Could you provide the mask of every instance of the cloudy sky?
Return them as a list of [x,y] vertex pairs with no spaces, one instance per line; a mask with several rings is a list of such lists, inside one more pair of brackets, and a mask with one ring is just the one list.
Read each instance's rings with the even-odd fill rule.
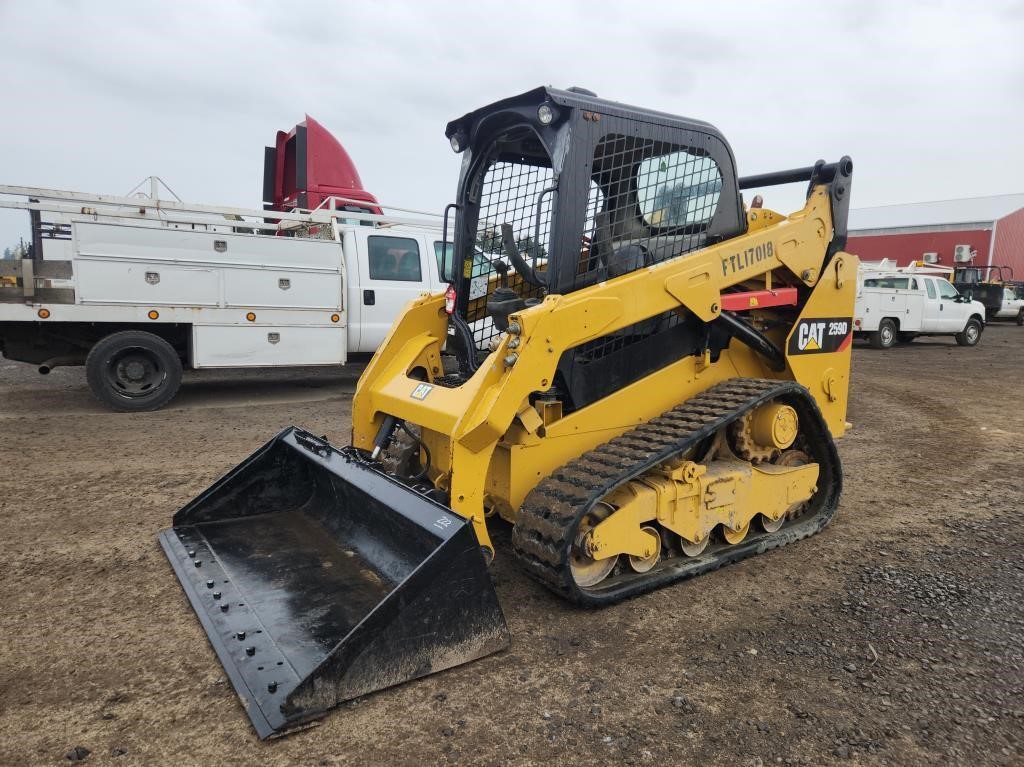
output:
[[[185,2],[0,0],[0,182],[119,194],[155,173],[188,201],[255,207],[260,205],[263,146],[309,113],[335,134],[352,154],[367,188],[391,204],[439,210],[454,194],[459,163],[442,134],[446,121],[485,103],[543,84],[585,86],[608,98],[707,120],[717,125],[733,144],[741,175],[797,166],[850,154],[856,164],[853,207],[1024,191],[1024,2],[840,2],[817,3],[685,2],[490,2]],[[0,246],[27,235],[27,214],[0,211]],[[772,191],[765,204],[784,212],[799,206],[800,190]]]

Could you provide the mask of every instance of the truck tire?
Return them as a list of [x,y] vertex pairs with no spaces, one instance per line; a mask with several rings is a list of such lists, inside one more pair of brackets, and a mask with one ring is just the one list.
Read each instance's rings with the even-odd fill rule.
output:
[[85,364],[87,381],[95,397],[113,410],[123,412],[139,412],[156,410],[167,404],[175,395],[181,383],[182,365],[178,354],[167,341],[151,333],[131,330],[114,333],[98,341],[89,352]]
[[878,330],[870,334],[869,340],[872,347],[878,349],[887,349],[891,348],[896,344],[898,336],[896,324],[892,319],[886,318],[879,322]]
[[979,342],[982,330],[981,323],[975,318],[970,318],[966,324],[963,331],[955,335],[956,342],[962,346],[974,346]]
[[1019,326],[1024,326],[1024,307],[1019,312],[1016,318],[1016,324]]

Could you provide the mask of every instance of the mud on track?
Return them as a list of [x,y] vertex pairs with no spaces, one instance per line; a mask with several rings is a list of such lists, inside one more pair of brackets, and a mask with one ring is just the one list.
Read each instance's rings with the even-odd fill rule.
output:
[[504,550],[508,531],[498,529],[499,557],[492,570],[513,636],[512,649],[471,665],[371,696],[334,712],[313,729],[269,743],[259,743],[155,539],[174,511],[287,424],[295,423],[344,445],[355,373],[319,370],[191,376],[171,409],[150,414],[116,416],[92,401],[80,369],[58,370],[45,379],[26,366],[0,360],[0,765],[68,764],[65,754],[77,745],[91,750],[85,763],[121,765],[564,764],[1019,764],[1024,762],[1024,538],[1022,534],[1024,414],[1024,329],[999,324],[986,330],[980,347],[962,350],[950,340],[921,341],[883,353],[855,346],[851,431],[840,443],[847,488],[835,522],[817,537],[614,607],[589,612],[566,605],[518,572]]

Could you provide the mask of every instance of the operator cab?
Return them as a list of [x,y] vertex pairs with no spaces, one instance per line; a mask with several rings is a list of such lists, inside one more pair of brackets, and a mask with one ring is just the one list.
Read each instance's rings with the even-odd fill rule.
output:
[[[547,294],[565,294],[657,264],[743,233],[746,228],[732,151],[720,132],[709,124],[608,101],[578,89],[539,88],[476,110],[448,124],[446,131],[454,150],[464,155],[458,190],[453,263],[446,265],[447,278],[455,287],[454,325],[464,374],[469,374],[495,346],[511,315],[540,302]],[[560,365],[556,387],[566,395],[568,408],[578,407],[655,370],[679,356],[677,341],[694,348],[705,341],[703,323],[685,323],[685,312],[675,310],[569,352]],[[729,340],[722,333],[713,351]],[[479,286],[486,280],[485,296]]]

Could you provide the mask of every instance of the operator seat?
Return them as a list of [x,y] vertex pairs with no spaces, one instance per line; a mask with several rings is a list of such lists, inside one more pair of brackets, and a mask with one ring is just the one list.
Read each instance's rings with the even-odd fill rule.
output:
[[595,235],[591,245],[590,266],[604,271],[600,279],[618,277],[643,267],[648,264],[647,249],[643,246],[650,238],[650,229],[636,217],[631,217],[625,222],[613,223],[613,215],[622,211],[603,211],[595,216]]

